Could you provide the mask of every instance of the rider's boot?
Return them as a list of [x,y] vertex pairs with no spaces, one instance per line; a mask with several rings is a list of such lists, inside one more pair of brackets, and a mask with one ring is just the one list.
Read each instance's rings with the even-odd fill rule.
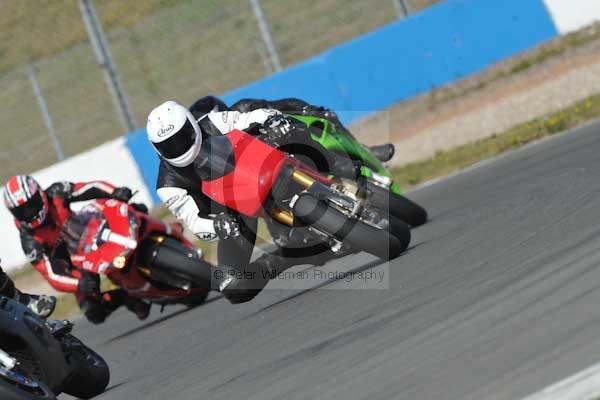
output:
[[[275,278],[283,271],[295,265],[306,264],[321,265],[334,258],[340,255],[335,254],[328,248],[317,244],[311,247],[312,253],[304,249],[297,249],[301,251],[297,254],[291,249],[280,249],[273,253],[265,253],[250,264],[243,272],[224,267],[217,267],[216,275],[224,277],[217,282],[213,283],[213,287],[218,286],[220,292],[233,304],[237,304],[247,302],[251,300],[255,297],[263,290],[270,280]],[[305,254],[300,257],[300,253]]]
[[115,311],[119,306],[123,305],[130,311],[136,315],[140,320],[144,320],[148,318],[151,308],[151,303],[142,300],[128,295],[123,289],[116,289],[102,293],[102,301],[103,307],[111,312]]
[[395,152],[395,148],[393,144],[388,143],[386,144],[378,145],[374,146],[370,146],[369,149],[374,156],[381,162],[386,162],[390,160],[394,156]]
[[31,310],[42,318],[46,318],[52,314],[56,306],[57,299],[53,296],[39,295],[35,295],[23,293],[16,289],[13,281],[0,267],[0,295],[12,298],[20,302],[25,305]]
[[345,250],[335,253],[326,245],[315,244],[309,248],[295,249],[299,252],[289,248],[278,249],[275,253],[265,253],[249,265],[243,272],[225,267],[217,267],[214,275],[222,278],[213,282],[213,288],[218,287],[220,292],[233,304],[245,303],[253,299],[263,290],[270,280],[275,278],[283,271],[296,265],[309,264],[320,266],[331,260],[351,253],[352,251]]
[[128,309],[136,315],[140,321],[142,321],[146,319],[150,314],[150,309],[152,308],[152,304],[151,303],[147,303],[144,301],[138,301],[134,306],[130,308],[128,306]]
[[29,294],[23,293],[17,290],[15,298],[17,300],[28,307],[29,309],[42,318],[48,318],[54,311],[56,307],[57,298],[53,296],[43,295],[39,295]]
[[139,320],[144,320],[148,318],[151,308],[151,304],[137,299],[133,299],[126,302],[126,307],[132,312],[136,315]]

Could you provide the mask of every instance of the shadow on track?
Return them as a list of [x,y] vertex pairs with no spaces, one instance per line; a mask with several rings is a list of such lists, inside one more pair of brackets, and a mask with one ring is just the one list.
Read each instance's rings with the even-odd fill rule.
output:
[[133,335],[146,329],[157,325],[161,323],[183,314],[201,307],[207,304],[211,303],[220,299],[224,296],[219,295],[208,299],[201,305],[197,307],[191,308],[184,308],[176,312],[164,316],[145,324],[125,332],[105,342],[104,344],[107,345],[117,341],[128,337]]
[[110,385],[103,393],[98,396],[97,397],[97,398],[101,398],[105,396],[104,395],[118,388],[127,384],[128,382],[124,381],[126,382],[121,382],[116,384]]
[[[267,306],[262,308],[255,312],[243,318],[242,320],[248,319],[253,317],[269,309],[274,307],[312,291],[322,288],[330,284],[343,279],[344,278],[335,278],[329,279],[313,287],[306,289],[301,290],[287,297],[277,301]],[[351,274],[362,272],[374,268],[383,264],[387,262],[380,259],[376,259],[363,265],[344,272]],[[412,246],[403,253],[404,254],[409,251],[416,246]]]

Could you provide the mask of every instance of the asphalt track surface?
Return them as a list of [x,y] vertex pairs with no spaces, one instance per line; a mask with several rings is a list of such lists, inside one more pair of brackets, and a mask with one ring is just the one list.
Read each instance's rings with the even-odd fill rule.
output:
[[389,280],[389,290],[362,290],[362,281],[341,279],[309,283],[313,289],[287,290],[280,287],[298,283],[277,281],[249,304],[234,306],[218,298],[193,311],[172,307],[163,314],[154,311],[150,319],[141,323],[123,310],[98,328],[81,321],[75,332],[109,361],[112,369],[111,387],[100,399],[188,400],[215,399],[518,399],[600,361],[600,122],[535,144],[409,194],[430,210],[431,222],[413,232],[411,250],[388,265],[362,253],[335,261],[320,269],[331,271],[383,272]]

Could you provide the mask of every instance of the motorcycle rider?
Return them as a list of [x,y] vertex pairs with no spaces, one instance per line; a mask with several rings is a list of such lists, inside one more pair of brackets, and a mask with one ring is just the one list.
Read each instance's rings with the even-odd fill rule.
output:
[[[132,196],[132,191],[126,187],[116,187],[106,182],[98,181],[74,183],[68,182],[56,182],[44,190],[33,177],[26,175],[11,176],[5,186],[4,195],[5,205],[15,218],[15,223],[19,231],[23,250],[31,264],[49,283],[52,287],[61,292],[74,293],[81,309],[86,317],[93,323],[101,323],[111,313],[121,305],[125,305],[141,319],[145,319],[149,315],[150,304],[128,297],[123,290],[118,289],[101,293],[99,276],[72,267],[66,243],[62,239],[62,228],[72,214],[70,203],[102,198],[113,198],[127,203]],[[144,205],[137,205],[143,209]]]
[[54,296],[38,295],[23,293],[16,288],[14,282],[0,267],[0,296],[12,298],[20,302],[25,305],[36,314],[43,318],[49,317],[53,312],[56,306],[57,299]]
[[[272,100],[249,98],[242,99],[236,102],[229,107],[221,100],[213,96],[205,96],[197,101],[190,109],[213,109],[216,111],[230,111],[249,112],[258,109],[274,109],[286,114],[306,115],[324,118],[333,122],[349,136],[353,136],[349,130],[342,124],[335,112],[322,106],[317,106],[297,98],[287,98]],[[396,151],[392,143],[382,145],[370,146],[369,149],[376,158],[383,162],[389,161]],[[308,144],[314,146],[319,146],[313,141],[305,141],[303,136],[305,132],[300,131],[291,138],[294,142]],[[318,148],[323,155],[327,153],[324,149]]]
[[[173,101],[167,101],[151,111],[148,117],[147,129],[148,139],[161,159],[157,184],[157,193],[168,209],[200,239],[210,241],[219,238],[218,255],[218,267],[223,278],[214,283],[232,303],[246,302],[255,297],[268,281],[267,276],[274,276],[273,271],[279,271],[290,266],[290,260],[282,254],[268,254],[251,263],[250,259],[256,239],[257,219],[228,214],[225,208],[213,202],[201,192],[200,184],[202,180],[213,179],[219,175],[222,166],[214,165],[210,155],[228,149],[228,140],[222,136],[237,128],[260,136],[267,142],[274,145],[295,133],[293,123],[276,109],[257,109],[247,112],[227,111],[224,103],[213,97],[206,97],[199,100],[189,109]],[[356,179],[360,172],[360,167],[348,159],[339,157],[331,162],[337,169],[337,175]],[[317,264],[324,262],[333,257],[332,252],[323,246],[319,248]],[[303,260],[292,260],[296,263],[303,263]],[[250,272],[241,275],[235,271]],[[256,279],[242,279],[249,276]]]

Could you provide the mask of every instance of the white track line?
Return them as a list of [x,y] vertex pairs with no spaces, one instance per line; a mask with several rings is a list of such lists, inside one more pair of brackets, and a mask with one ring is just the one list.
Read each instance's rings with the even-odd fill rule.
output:
[[521,400],[595,400],[600,398],[600,362],[586,369],[552,385],[538,392]]

